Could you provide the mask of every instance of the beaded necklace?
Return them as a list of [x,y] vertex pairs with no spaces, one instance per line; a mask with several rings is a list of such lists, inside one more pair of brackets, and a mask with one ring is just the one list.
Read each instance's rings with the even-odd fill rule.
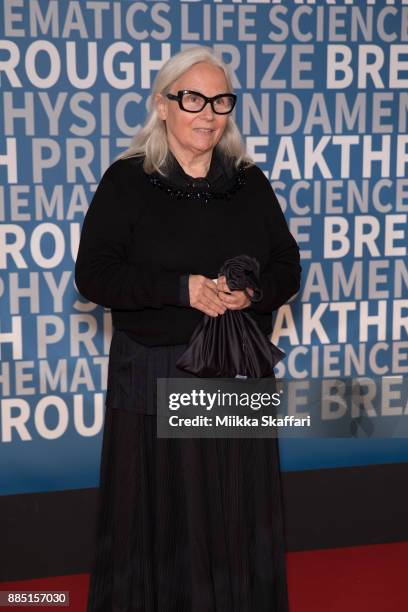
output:
[[236,180],[232,187],[222,192],[217,192],[205,188],[210,186],[207,180],[200,179],[195,182],[191,183],[188,187],[184,189],[166,182],[155,176],[149,175],[149,180],[152,185],[160,189],[172,198],[181,199],[201,200],[205,203],[213,199],[225,199],[230,200],[233,195],[245,184],[245,172],[243,167],[241,164],[237,174]]

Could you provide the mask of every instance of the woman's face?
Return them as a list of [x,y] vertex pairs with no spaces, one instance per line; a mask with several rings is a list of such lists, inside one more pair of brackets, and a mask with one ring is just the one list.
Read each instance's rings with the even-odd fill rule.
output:
[[[169,99],[158,93],[157,98],[158,105],[157,107],[160,118],[166,121],[167,135],[170,147],[173,151],[188,150],[195,155],[212,150],[221,138],[228,120],[228,115],[215,114],[209,102],[203,110],[197,113],[186,112],[180,109],[177,101]],[[170,93],[177,95],[178,90],[189,89],[203,94],[208,97],[212,97],[218,94],[228,92],[228,86],[222,69],[207,63],[202,62],[191,66],[170,88]]]

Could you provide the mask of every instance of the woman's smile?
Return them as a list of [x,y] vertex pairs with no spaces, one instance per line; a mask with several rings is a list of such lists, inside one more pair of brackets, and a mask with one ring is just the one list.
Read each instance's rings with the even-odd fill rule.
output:
[[210,134],[216,130],[209,128],[194,128],[194,131],[196,131],[200,133],[206,134]]

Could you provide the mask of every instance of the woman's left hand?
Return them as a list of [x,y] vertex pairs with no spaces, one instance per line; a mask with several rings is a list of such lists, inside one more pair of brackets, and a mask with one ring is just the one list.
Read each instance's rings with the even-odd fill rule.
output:
[[[219,276],[217,283],[218,295],[219,299],[223,302],[228,309],[235,310],[240,310],[248,307],[251,303],[250,299],[247,296],[244,291],[238,290],[230,291],[226,282],[226,276]],[[252,296],[253,295],[253,291],[250,287],[245,290]]]

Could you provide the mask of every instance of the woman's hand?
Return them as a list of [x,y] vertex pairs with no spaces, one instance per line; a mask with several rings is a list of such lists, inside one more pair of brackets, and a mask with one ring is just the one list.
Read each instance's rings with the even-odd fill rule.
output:
[[225,312],[228,306],[223,303],[217,294],[217,284],[207,277],[200,275],[193,275],[189,274],[189,293],[190,305],[210,316],[215,317]]
[[[248,307],[251,303],[251,301],[243,290],[238,290],[230,291],[226,282],[226,276],[222,276],[218,278],[217,287],[219,292],[218,296],[222,302],[228,309],[235,310],[240,310]],[[253,290],[250,288],[245,289],[251,297],[253,294]]]

